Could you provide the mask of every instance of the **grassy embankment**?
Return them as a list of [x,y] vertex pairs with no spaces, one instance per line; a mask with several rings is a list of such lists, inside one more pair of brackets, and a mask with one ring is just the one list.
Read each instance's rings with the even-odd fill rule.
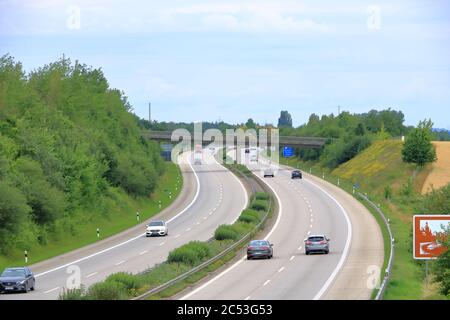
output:
[[[183,182],[179,167],[171,162],[166,162],[166,168],[165,172],[159,179],[158,185],[155,191],[149,198],[141,197],[132,197],[123,192],[117,192],[115,201],[118,205],[106,215],[90,215],[95,217],[89,221],[80,222],[77,229],[73,231],[75,235],[56,235],[50,239],[46,245],[36,245],[28,249],[29,261],[30,265],[50,258],[82,247],[98,241],[96,230],[100,227],[100,240],[121,232],[139,223],[136,216],[136,212],[139,212],[141,222],[155,215],[174,201],[180,193]],[[0,256],[0,269],[10,266],[17,266],[24,265],[24,255],[22,251],[17,250],[6,256]],[[161,201],[161,210],[159,207],[158,201]],[[169,199],[168,192],[171,192],[171,199]]]
[[[378,141],[351,160],[343,164],[334,170],[330,170],[312,162],[303,162],[293,158],[279,160],[284,164],[296,167],[321,177],[325,174],[325,179],[335,184],[340,178],[340,186],[351,193],[353,183],[358,184],[360,193],[366,193],[372,201],[378,204],[390,221],[395,240],[395,255],[392,276],[383,299],[445,299],[445,297],[439,294],[437,286],[429,281],[425,281],[424,267],[423,263],[414,260],[412,254],[412,217],[415,213],[423,185],[430,170],[430,166],[427,166],[420,171],[416,171],[415,166],[403,162],[401,156],[402,143],[398,141],[386,140],[388,141]],[[386,249],[386,233],[384,229],[385,247]],[[384,198],[387,192],[389,195],[389,199]]]

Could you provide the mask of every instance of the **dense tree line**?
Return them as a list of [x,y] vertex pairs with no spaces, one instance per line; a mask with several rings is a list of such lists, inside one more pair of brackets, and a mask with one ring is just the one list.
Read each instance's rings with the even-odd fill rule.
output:
[[131,196],[147,196],[152,193],[164,168],[157,145],[141,138],[141,130],[123,93],[110,87],[102,71],[64,58],[26,74],[21,64],[7,55],[0,58],[0,249],[4,254],[9,247],[36,241],[45,242],[45,233],[51,233],[56,225],[68,225],[75,215],[86,214],[85,221],[93,214],[106,214],[115,203],[117,192],[127,193]]
[[280,127],[280,135],[292,135],[308,137],[323,137],[330,138],[326,145],[321,149],[301,149],[297,150],[298,156],[305,161],[312,160],[319,160],[328,167],[333,168],[349,160],[361,151],[369,146],[376,139],[386,139],[390,137],[399,137],[409,132],[411,128],[404,126],[404,115],[401,111],[391,110],[390,108],[382,111],[372,110],[367,113],[357,114],[352,114],[348,112],[342,112],[337,116],[332,114],[319,116],[315,114],[311,114],[307,123],[297,128],[284,127]]

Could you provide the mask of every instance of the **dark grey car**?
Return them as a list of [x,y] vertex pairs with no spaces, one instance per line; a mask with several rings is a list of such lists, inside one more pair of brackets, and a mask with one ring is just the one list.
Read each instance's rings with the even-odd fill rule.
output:
[[34,290],[35,286],[35,279],[33,274],[28,267],[17,267],[15,268],[6,268],[0,276],[0,292],[27,292],[31,290]]
[[312,252],[321,252],[327,254],[329,253],[329,243],[330,239],[326,238],[328,237],[324,235],[310,235],[309,237],[304,240],[305,244],[305,251],[306,255],[310,254]]
[[254,240],[249,243],[249,244],[247,248],[247,259],[249,260],[255,258],[267,258],[269,259],[273,257],[273,244],[266,240]]

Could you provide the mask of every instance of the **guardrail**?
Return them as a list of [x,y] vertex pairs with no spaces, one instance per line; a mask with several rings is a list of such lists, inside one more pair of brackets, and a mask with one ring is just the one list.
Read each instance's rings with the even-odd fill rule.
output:
[[[269,214],[272,209],[272,202],[273,196],[270,191],[271,196],[269,199],[269,206],[262,220],[248,233],[235,243],[220,253],[190,270],[165,283],[153,288],[146,292],[130,300],[143,300],[153,295],[161,292],[175,284],[183,280],[205,268],[233,251],[240,246],[259,230],[263,226],[266,221]],[[261,185],[259,181],[255,179],[255,182]],[[246,175],[242,173],[243,177]],[[147,271],[148,273],[151,269]]]
[[392,231],[388,220],[385,216],[381,209],[374,203],[365,195],[359,192],[358,191],[358,195],[368,202],[377,212],[381,217],[385,223],[389,233],[390,241],[390,254],[388,263],[383,280],[381,284],[377,294],[374,300],[382,300],[387,285],[391,275],[392,268],[394,256],[394,239]]

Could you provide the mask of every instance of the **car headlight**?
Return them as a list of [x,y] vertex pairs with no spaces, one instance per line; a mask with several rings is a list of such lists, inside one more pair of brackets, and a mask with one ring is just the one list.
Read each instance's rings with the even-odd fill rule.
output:
[[25,280],[19,281],[15,284],[23,285],[26,281],[26,278]]

